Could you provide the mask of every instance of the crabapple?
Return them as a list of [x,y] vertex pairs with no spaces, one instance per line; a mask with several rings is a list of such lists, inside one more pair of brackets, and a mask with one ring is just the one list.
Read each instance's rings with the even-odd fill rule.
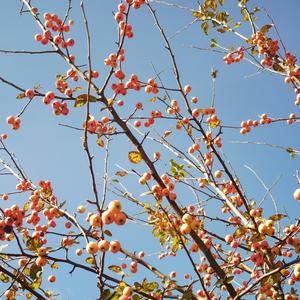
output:
[[110,243],[106,240],[102,240],[98,242],[98,248],[101,252],[105,252],[109,250]]
[[47,260],[46,258],[42,256],[38,256],[35,261],[35,264],[40,267],[42,267],[46,265],[47,264]]
[[115,214],[115,216],[114,221],[116,225],[123,225],[125,224],[127,219],[126,215],[122,212]]
[[104,212],[103,212],[101,217],[103,224],[108,225],[114,222],[115,218],[115,213],[109,210]]
[[84,206],[78,206],[77,208],[77,212],[82,214],[85,213],[86,210]]
[[177,272],[173,271],[169,274],[170,278],[175,278],[176,277],[176,273]]
[[118,200],[114,200],[110,202],[108,206],[108,210],[113,213],[117,213],[121,212],[122,206],[120,201]]
[[121,245],[119,241],[111,241],[109,246],[109,250],[113,253],[116,253],[120,250],[121,246]]
[[184,235],[189,234],[191,232],[191,228],[190,225],[186,224],[182,224],[180,228],[180,232]]
[[295,200],[300,201],[300,188],[299,188],[295,190],[293,195]]
[[193,218],[190,214],[187,213],[182,216],[182,220],[185,224],[189,224],[190,226],[191,222],[192,224]]
[[76,249],[76,252],[75,252],[77,256],[81,256],[83,254],[83,250],[81,249]]
[[95,227],[99,227],[100,226],[102,222],[101,223],[101,219],[100,215],[96,214],[94,214],[90,217],[89,221],[91,226]]
[[122,269],[126,269],[127,267],[126,263],[122,263],[121,266]]
[[48,280],[50,283],[54,283],[56,281],[56,277],[54,275],[50,275],[48,278]]
[[93,255],[94,254],[98,251],[98,245],[94,242],[89,242],[86,246],[86,250],[89,254]]
[[184,88],[184,90],[185,94],[189,94],[190,93],[192,89],[190,85],[186,85]]
[[27,89],[25,92],[25,96],[29,98],[30,99],[32,99],[34,96],[34,91],[31,89]]

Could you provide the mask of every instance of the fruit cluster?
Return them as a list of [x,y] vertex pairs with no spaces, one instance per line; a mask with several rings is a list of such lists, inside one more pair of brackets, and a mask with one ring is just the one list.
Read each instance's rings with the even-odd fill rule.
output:
[[[228,53],[223,59],[225,63],[229,65],[230,64],[234,63],[235,62],[240,62],[244,57],[244,48],[242,47],[240,47],[236,50],[238,51]],[[234,58],[234,54],[237,54],[236,58],[235,56]]]

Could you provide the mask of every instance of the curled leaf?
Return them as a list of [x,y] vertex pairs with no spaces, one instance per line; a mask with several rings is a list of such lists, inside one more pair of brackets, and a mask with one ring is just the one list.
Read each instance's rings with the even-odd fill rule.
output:
[[172,131],[170,130],[166,130],[163,135],[163,138],[165,138],[169,136],[170,134],[171,136]]
[[260,32],[262,32],[264,34],[268,32],[273,26],[273,24],[267,24],[263,26],[262,26],[260,30]]
[[117,176],[123,177],[129,174],[125,171],[118,171],[114,174]]

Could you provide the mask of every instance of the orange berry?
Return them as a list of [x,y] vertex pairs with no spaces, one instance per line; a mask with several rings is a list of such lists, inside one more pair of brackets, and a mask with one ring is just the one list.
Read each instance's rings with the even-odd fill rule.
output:
[[111,241],[109,246],[109,250],[113,253],[116,253],[120,250],[121,246],[121,245],[119,241]]
[[295,200],[300,201],[300,188],[299,188],[295,190],[293,195]]
[[94,242],[89,242],[86,246],[86,250],[89,254],[93,255],[94,254],[98,251],[98,245]]
[[98,248],[101,252],[105,252],[108,251],[109,247],[110,247],[110,243],[106,240],[102,240],[98,242]]

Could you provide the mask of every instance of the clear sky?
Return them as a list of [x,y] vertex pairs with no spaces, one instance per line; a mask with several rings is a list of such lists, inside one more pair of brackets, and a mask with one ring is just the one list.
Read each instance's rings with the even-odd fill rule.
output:
[[[179,30],[181,32],[170,40],[174,48],[183,83],[192,85],[194,94],[205,107],[209,105],[212,92],[210,73],[212,68],[219,71],[216,83],[216,106],[219,117],[224,125],[239,125],[241,121],[256,118],[263,113],[267,113],[272,117],[286,117],[293,112],[299,115],[299,108],[294,106],[294,93],[283,81],[282,77],[269,73],[257,73],[255,67],[246,62],[228,66],[224,64],[221,54],[191,49],[191,45],[208,49],[211,38],[215,38],[224,46],[239,46],[242,41],[230,34],[222,36],[212,31],[208,38],[203,35],[198,22],[184,30],[181,29],[192,21],[191,14],[187,11],[154,3],[159,18],[169,37]],[[56,194],[61,201],[67,200],[67,207],[70,212],[87,199],[93,199],[86,157],[81,147],[81,132],[57,125],[61,123],[80,127],[84,119],[85,110],[72,107],[69,117],[57,117],[52,114],[51,108],[43,105],[39,99],[33,102],[22,117],[21,130],[12,133],[5,121],[6,116],[18,114],[25,102],[16,99],[17,91],[0,82],[0,133],[7,132],[9,136],[7,144],[9,149],[14,152],[29,177],[35,182],[41,179],[51,179]],[[269,188],[276,182],[272,192],[280,211],[285,210],[292,221],[299,216],[299,204],[293,200],[292,194],[297,185],[295,175],[299,165],[299,158],[291,159],[287,153],[281,150],[264,146],[232,143],[238,141],[264,142],[300,150],[298,123],[288,127],[284,122],[254,129],[249,135],[241,136],[236,129],[224,129],[223,150],[239,177],[248,196],[258,202],[264,197],[266,190],[245,165],[255,170]],[[135,38],[125,42],[126,60],[124,67],[126,74],[136,73],[144,81],[155,76],[152,65],[159,71],[166,86],[175,87],[170,61],[161,38],[147,9],[143,8],[132,13],[130,22],[134,27]],[[55,90],[55,76],[66,72],[68,68],[61,58],[53,54],[45,55],[8,55],[0,53],[0,76],[24,88],[40,84],[42,91]],[[92,45],[92,67],[100,72],[99,87],[109,70],[102,62],[110,53],[115,51],[116,27],[112,12],[116,10],[118,1],[104,0],[90,0],[85,2],[90,29]],[[40,31],[33,18],[28,14],[19,15],[20,1],[2,0],[0,14],[0,49],[19,50],[43,50],[47,49],[34,41],[34,35]],[[151,228],[131,222],[121,229],[111,226],[114,237],[119,238],[129,251],[143,250],[152,255],[146,258],[161,268],[167,274],[176,267],[181,279],[184,273],[192,270],[182,255],[161,261],[154,254],[161,250],[159,243],[151,238]],[[299,56],[300,50],[299,21],[300,2],[296,0],[253,1],[249,5],[264,6],[275,21],[286,49]],[[61,266],[57,274],[58,281],[50,288],[61,293],[59,299],[96,299],[95,278],[78,271],[68,275],[69,266]],[[82,16],[78,0],[73,0],[71,15],[75,22],[70,35],[76,40],[73,50],[79,64],[86,64],[86,40]],[[134,149],[124,137],[115,137],[110,145],[109,176],[115,174],[119,165],[129,170],[133,167],[127,159],[127,152]],[[42,13],[47,11],[63,17],[68,1],[33,1]],[[126,105],[118,110],[124,117],[137,101],[145,101],[147,107],[156,106],[148,101],[150,97],[142,93],[130,93],[124,98]],[[92,150],[95,155],[96,173],[100,194],[102,190],[103,151],[93,143]],[[136,184],[136,177],[129,176],[121,180],[126,187],[137,196],[145,190]],[[15,186],[14,180],[0,176],[0,193]],[[226,8],[239,20],[240,16],[236,1],[227,0]],[[196,0],[171,1],[192,8],[197,8]],[[268,196],[263,204],[271,216],[274,212],[274,206]],[[161,163],[160,170],[168,169],[170,153],[162,151],[166,166]],[[124,207],[132,215],[140,210],[124,202]],[[261,12],[257,25],[261,26],[270,22]],[[156,129],[161,133],[169,127],[158,122]],[[244,35],[249,35],[249,26],[243,25],[239,29]],[[183,147],[177,135],[172,135],[170,140]],[[220,213],[211,205],[208,211],[216,217]],[[156,146],[147,143],[146,148],[150,153],[156,150]],[[112,256],[107,259],[109,264],[116,264]],[[20,204],[25,202],[24,197],[15,198]],[[148,274],[141,268],[139,278]],[[93,106],[93,112],[99,114],[99,107]],[[141,163],[136,169],[142,172],[144,167]],[[191,203],[190,199],[181,199],[182,203]],[[114,195],[110,192],[107,197],[114,199]],[[217,228],[222,233],[226,232],[221,228]],[[180,191],[181,197],[187,195]],[[208,225],[215,228],[220,225]],[[79,86],[86,87],[81,82]]]

